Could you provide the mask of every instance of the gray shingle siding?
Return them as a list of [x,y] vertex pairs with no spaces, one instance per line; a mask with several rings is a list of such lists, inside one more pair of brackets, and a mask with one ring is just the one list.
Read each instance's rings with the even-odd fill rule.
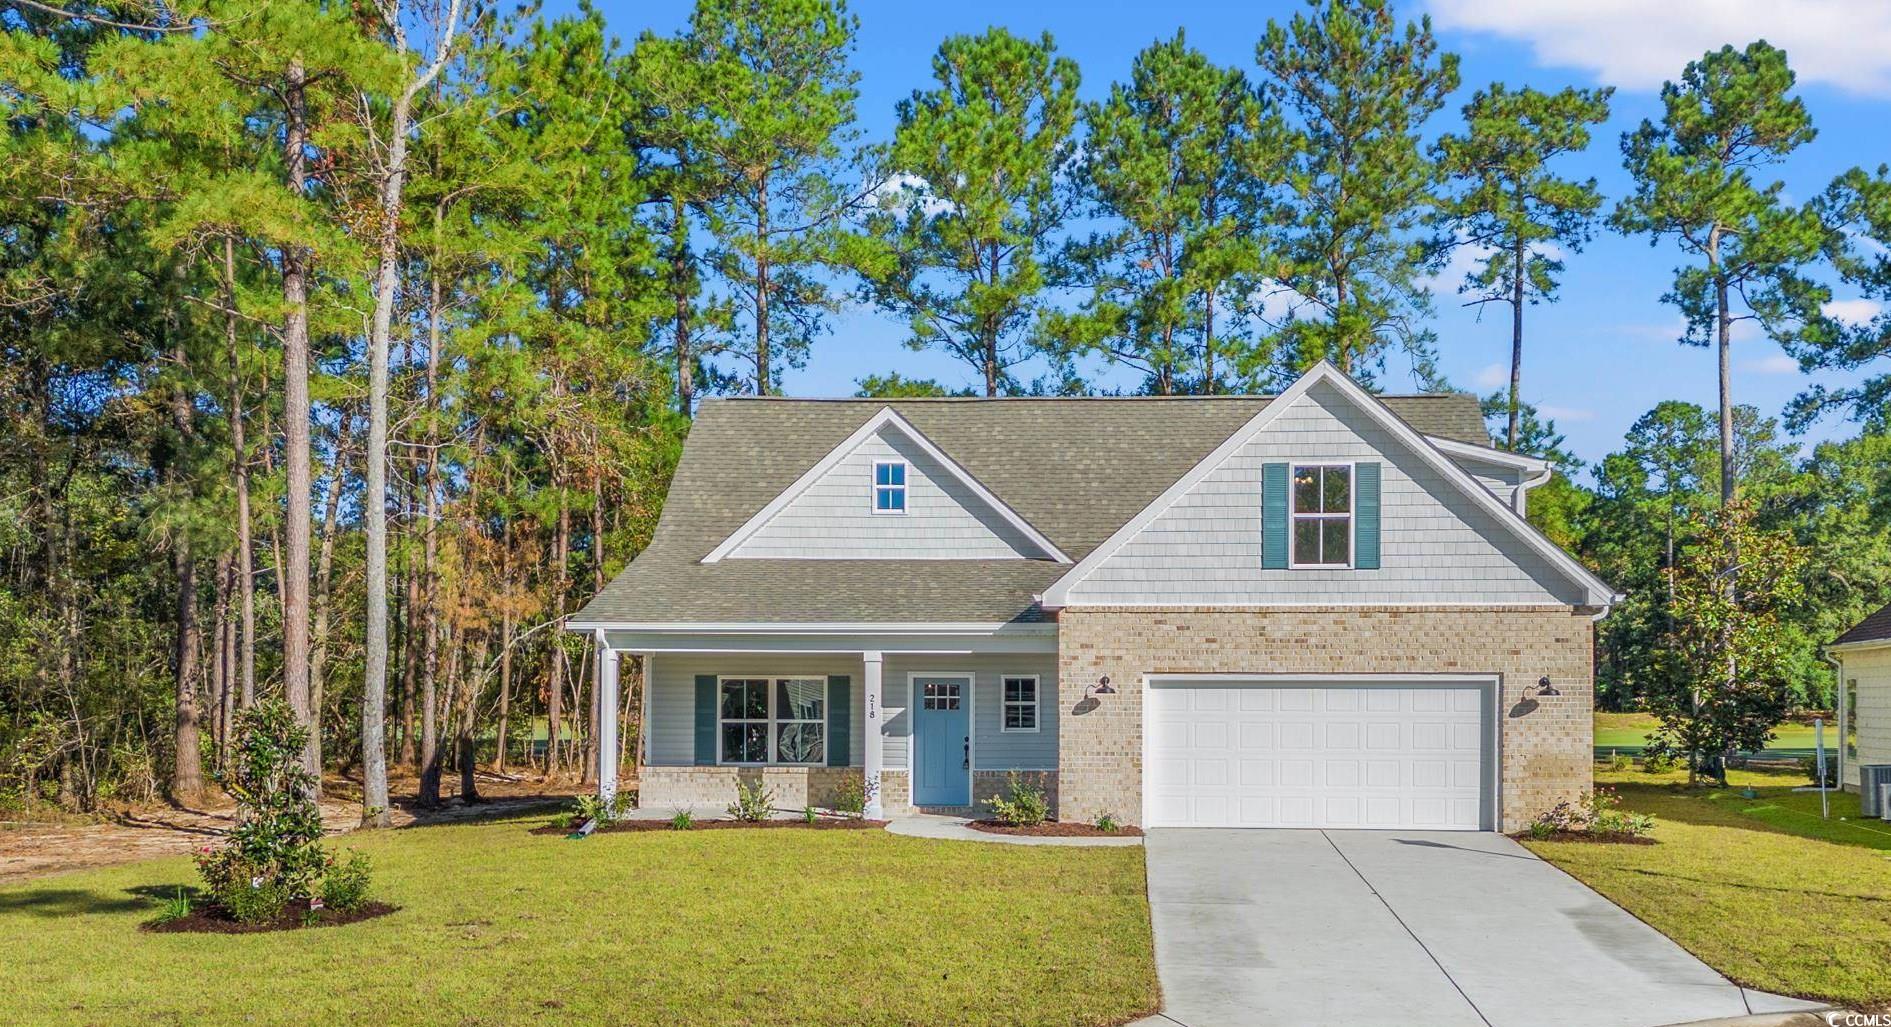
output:
[[[1253,440],[1162,513],[1071,591],[1071,602],[1170,605],[1298,604],[1577,603],[1584,599],[1573,583],[1431,469],[1361,414],[1329,386],[1321,385],[1276,419]],[[1380,570],[1261,569],[1261,467],[1267,462],[1376,460],[1382,462],[1382,562]]]

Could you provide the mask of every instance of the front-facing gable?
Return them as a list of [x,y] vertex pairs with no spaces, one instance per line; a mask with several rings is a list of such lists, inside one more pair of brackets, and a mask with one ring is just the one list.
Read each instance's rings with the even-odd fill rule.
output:
[[735,559],[903,560],[1043,560],[1069,562],[1052,542],[994,495],[895,410],[883,408],[706,556],[705,562]]
[[[1315,369],[1043,593],[1046,608],[1097,605],[1119,606],[1548,605],[1607,606],[1613,599],[1611,590],[1534,530],[1479,480],[1330,366]],[[1263,508],[1264,477],[1293,466],[1325,464],[1377,470],[1377,566],[1321,568],[1279,566],[1279,556],[1266,554]]]

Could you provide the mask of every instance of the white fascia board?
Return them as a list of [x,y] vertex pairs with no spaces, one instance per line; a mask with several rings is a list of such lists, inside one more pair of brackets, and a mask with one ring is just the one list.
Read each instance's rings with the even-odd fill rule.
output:
[[1822,647],[1828,652],[1848,652],[1891,647],[1891,639],[1868,639],[1842,643],[1832,643]]
[[1035,545],[1052,561],[1068,564],[1072,562],[1059,548],[891,407],[883,407],[702,559],[702,563],[715,563],[725,558],[796,498],[869,438],[889,426],[905,435]]
[[787,635],[1055,635],[1058,626],[1053,622],[817,622],[791,623],[769,622],[651,622],[573,621],[566,624],[566,630],[587,632],[600,630],[708,634]]
[[1488,447],[1482,447],[1459,441],[1425,433],[1422,438],[1448,456],[1473,460],[1539,473],[1550,469],[1550,464],[1545,459]]
[[1159,515],[1263,431],[1280,414],[1321,382],[1330,383],[1359,409],[1397,439],[1472,502],[1482,508],[1568,578],[1588,592],[1588,605],[1610,607],[1622,597],[1526,521],[1428,438],[1417,431],[1331,363],[1323,360],[1290,386],[1187,473],[1048,588],[1040,601],[1047,610],[1069,606],[1069,592]]

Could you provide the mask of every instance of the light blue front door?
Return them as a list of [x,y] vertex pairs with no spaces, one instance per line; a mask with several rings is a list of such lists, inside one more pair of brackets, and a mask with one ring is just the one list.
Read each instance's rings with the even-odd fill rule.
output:
[[971,680],[961,676],[920,676],[914,680],[914,727],[916,758],[912,802],[921,806],[969,806],[971,801],[969,760]]

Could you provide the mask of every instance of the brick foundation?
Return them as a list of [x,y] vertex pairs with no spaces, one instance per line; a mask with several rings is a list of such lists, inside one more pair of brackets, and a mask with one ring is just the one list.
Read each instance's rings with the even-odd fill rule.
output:
[[811,806],[822,809],[835,807],[841,782],[849,777],[859,780],[862,772],[857,768],[823,767],[688,767],[646,766],[639,769],[639,806],[648,810],[676,807],[723,807],[736,799],[738,786],[760,784],[774,793],[772,803],[778,809],[792,811]]
[[[1141,823],[1143,678],[1145,674],[1241,673],[1498,675],[1502,687],[1496,714],[1500,724],[1500,804],[1502,830],[1520,830],[1536,815],[1592,786],[1592,613],[1567,607],[1401,608],[1340,609],[1268,608],[1064,609],[1059,616],[1059,674],[1066,702],[1060,720],[1060,816],[1085,821],[1107,811],[1131,823]],[[1082,700],[1083,689],[1106,674],[1117,692]],[[1548,675],[1560,695],[1537,697],[1537,681]]]

